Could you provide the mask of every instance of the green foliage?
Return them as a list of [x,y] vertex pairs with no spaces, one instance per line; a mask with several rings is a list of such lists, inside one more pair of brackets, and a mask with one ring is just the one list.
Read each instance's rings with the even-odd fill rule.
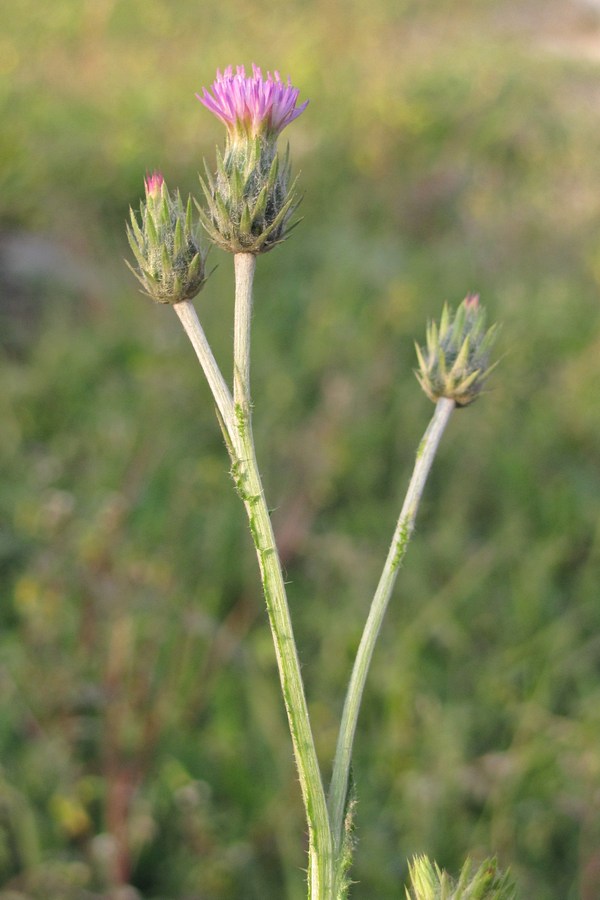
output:
[[[253,61],[288,72],[312,103],[289,135],[294,170],[301,171],[304,221],[284,247],[258,263],[254,324],[253,387],[258,450],[284,561],[320,756],[332,760],[344,684],[421,433],[431,411],[412,377],[413,341],[442,304],[475,289],[502,330],[498,353],[505,356],[481,402],[455,416],[441,450],[367,687],[355,758],[357,847],[350,897],[399,897],[410,856],[426,853],[450,873],[493,852],[514,874],[522,898],[565,900],[597,896],[600,711],[600,533],[598,525],[600,418],[600,251],[593,65],[554,52],[536,14],[532,30],[512,5],[485,3],[282,3],[265,12],[258,4],[56,0],[49,17],[36,0],[13,7],[1,38],[0,235],[1,430],[0,451],[0,898],[103,897],[124,881],[145,898],[301,898],[304,894],[302,812],[253,553],[207,389],[172,310],[143,303],[124,264],[123,222],[140,195],[143,173],[157,166],[184,193],[197,191],[197,171],[223,130],[193,97],[218,66]],[[225,254],[197,306],[218,359],[227,370],[231,343],[231,260]],[[567,21],[562,53],[591,26]],[[47,255],[31,254],[24,234],[44,237]]]

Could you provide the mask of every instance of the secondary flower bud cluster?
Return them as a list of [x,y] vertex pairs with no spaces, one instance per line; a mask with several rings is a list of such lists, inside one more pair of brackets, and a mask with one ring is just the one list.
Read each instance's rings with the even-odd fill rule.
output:
[[[265,253],[284,240],[292,227],[290,220],[300,201],[295,192],[296,180],[290,184],[289,151],[280,156],[277,145],[279,134],[305,110],[308,100],[298,105],[299,91],[276,71],[263,77],[261,69],[253,64],[251,75],[247,75],[243,66],[218,71],[211,89],[203,88],[197,99],[227,127],[224,153],[217,150],[216,173],[205,164],[206,178],[200,179],[207,207],[197,204],[199,223],[193,221],[191,199],[184,208],[179,193],[169,194],[162,175],[158,171],[145,179],[146,201],[140,205],[140,223],[133,212],[127,229],[129,242],[137,262],[137,269],[132,269],[147,294],[160,303],[173,304],[194,298],[206,282],[205,257],[197,236],[201,224],[214,244],[233,253]],[[446,397],[460,407],[469,405],[479,396],[491,371],[490,354],[496,335],[496,325],[486,330],[486,315],[476,295],[468,295],[454,313],[446,304],[439,323],[429,322],[425,347],[416,346],[419,368],[416,374],[423,389],[433,402]]]
[[496,324],[486,330],[486,312],[480,305],[478,295],[468,295],[454,313],[445,304],[439,325],[433,321],[428,324],[425,347],[416,346],[419,368],[416,375],[427,396],[434,402],[443,397],[454,400],[457,406],[464,407],[473,402],[483,389],[485,382],[495,365],[489,366],[491,350],[497,334]]
[[206,279],[205,268],[205,254],[200,245],[198,237],[199,226],[193,222],[191,198],[184,207],[179,192],[170,196],[162,175],[157,171],[145,179],[146,201],[140,204],[140,223],[131,209],[131,222],[127,227],[128,240],[138,265],[137,269],[129,266],[147,294],[158,303],[172,304],[191,299],[199,293]]
[[[285,239],[290,229],[290,219],[299,203],[294,182],[290,184],[289,152],[279,155],[276,142],[282,130],[302,113],[308,101],[298,105],[298,90],[276,72],[263,78],[261,69],[253,65],[251,75],[247,77],[243,66],[218,71],[211,92],[204,87],[197,98],[226,125],[227,130],[224,154],[218,151],[215,174],[206,166],[206,179],[200,179],[207,206],[206,210],[196,202],[200,222],[213,243],[230,252],[259,253],[268,251]],[[194,298],[206,282],[205,255],[198,240],[199,226],[193,221],[191,200],[184,209],[179,193],[169,194],[161,174],[157,171],[145,179],[146,198],[140,207],[140,222],[133,212],[126,232],[137,263],[137,268],[130,267],[148,295],[158,302],[172,304]]]

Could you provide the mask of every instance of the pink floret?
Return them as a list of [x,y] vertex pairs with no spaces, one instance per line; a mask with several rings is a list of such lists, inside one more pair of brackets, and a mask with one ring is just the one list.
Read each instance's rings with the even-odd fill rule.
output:
[[232,134],[243,133],[252,137],[262,134],[275,139],[280,132],[303,112],[309,101],[296,106],[300,90],[293,87],[289,78],[284,83],[278,71],[268,73],[264,80],[261,69],[253,64],[251,77],[246,75],[244,66],[237,66],[234,75],[232,66],[228,66],[222,74],[219,69],[211,92],[204,87],[201,94],[196,95],[200,102],[222,121]]
[[146,196],[156,197],[160,195],[162,186],[165,181],[161,172],[155,170],[152,174],[148,174],[145,179]]

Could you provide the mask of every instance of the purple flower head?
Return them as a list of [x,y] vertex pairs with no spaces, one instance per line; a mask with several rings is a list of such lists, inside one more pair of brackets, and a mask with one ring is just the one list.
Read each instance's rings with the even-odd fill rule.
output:
[[282,130],[302,113],[307,106],[308,100],[296,107],[299,91],[292,86],[289,77],[285,83],[278,72],[267,72],[267,78],[263,79],[261,69],[253,64],[251,76],[246,76],[244,66],[237,66],[234,75],[232,66],[228,66],[222,74],[218,69],[216,79],[212,86],[212,92],[203,87],[202,94],[195,94],[201,103],[218,117],[226,126],[231,138],[264,136],[268,139],[275,140]]
[[146,197],[155,199],[160,196],[162,187],[164,180],[162,173],[156,170],[151,174],[147,174],[145,180]]

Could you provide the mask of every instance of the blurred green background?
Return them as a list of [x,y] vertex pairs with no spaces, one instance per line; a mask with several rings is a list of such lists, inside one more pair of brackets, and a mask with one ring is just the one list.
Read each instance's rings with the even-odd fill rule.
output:
[[[114,0],[20,0],[4,18],[0,44],[0,600],[0,897],[4,900],[303,898],[306,832],[251,543],[202,374],[173,312],[141,297],[124,265],[127,206],[138,203],[146,170],[159,167],[171,186],[198,193],[197,171],[223,137],[222,127],[193,97],[220,66],[253,62],[288,73],[311,105],[286,133],[304,192],[303,222],[286,245],[258,262],[252,381],[258,449],[284,562],[320,757],[329,772],[345,682],[421,435],[433,410],[413,379],[413,339],[423,339],[426,319],[475,290],[503,326],[499,350],[504,357],[489,394],[454,418],[442,445],[368,683],[354,760],[358,797],[354,900],[403,898],[407,856],[425,851],[454,872],[466,857],[496,853],[517,879],[523,899],[595,900],[600,893],[600,26],[592,4],[477,0],[280,0],[278,4]],[[230,370],[232,259],[213,250],[217,270],[196,304],[219,361]]]

